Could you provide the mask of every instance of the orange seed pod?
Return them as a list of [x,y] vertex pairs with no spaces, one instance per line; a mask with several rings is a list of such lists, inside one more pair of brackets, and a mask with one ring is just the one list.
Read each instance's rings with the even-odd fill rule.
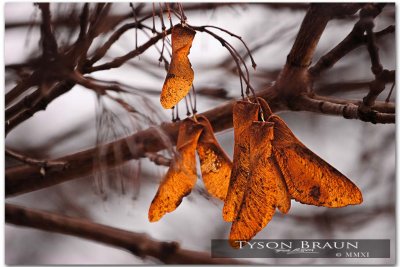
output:
[[148,215],[150,223],[158,220],[167,213],[174,211],[180,204],[183,198],[191,192],[197,181],[195,152],[198,140],[203,128],[200,124],[189,118],[187,118],[181,122],[177,143],[177,151],[179,155],[174,159],[157,192],[151,204]]
[[222,200],[225,200],[228,189],[232,166],[232,162],[219,144],[215,136],[211,125],[207,118],[203,116],[198,116],[197,118],[199,123],[203,126],[203,130],[200,136],[197,146],[197,150],[199,157],[201,166],[202,178],[207,191],[213,196]]
[[228,190],[223,209],[223,217],[225,221],[233,221],[236,217],[243,199],[244,192],[246,191],[248,178],[250,171],[250,161],[249,157],[250,151],[250,145],[249,141],[250,135],[250,126],[252,122],[258,120],[259,105],[245,101],[237,101],[233,107],[233,117],[234,139],[234,145],[233,166]]
[[289,192],[293,198],[301,203],[334,208],[362,203],[362,194],[358,187],[354,184],[345,176],[310,150],[298,140],[282,119],[275,115],[273,115],[267,120],[274,123],[274,134],[273,147],[274,153],[283,175]]
[[160,98],[161,105],[166,109],[169,109],[173,107],[188,94],[192,85],[194,77],[194,73],[191,67],[191,64],[188,57],[193,40],[196,32],[179,24],[173,27],[171,35],[172,45],[172,57],[168,72],[163,86]]
[[266,226],[273,216],[277,207],[284,213],[288,212],[290,208],[290,196],[287,191],[281,172],[273,157],[272,149],[273,131],[273,123],[256,121],[251,124],[250,135],[250,172],[248,184],[239,213],[232,225],[230,236],[230,244],[237,248],[239,244],[236,240],[246,241],[250,240],[260,231]]

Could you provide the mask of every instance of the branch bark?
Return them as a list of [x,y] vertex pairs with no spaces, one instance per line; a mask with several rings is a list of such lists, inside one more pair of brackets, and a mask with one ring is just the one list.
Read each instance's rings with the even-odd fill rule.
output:
[[[62,81],[52,88],[48,94],[44,95],[39,89],[33,92],[27,96],[18,103],[16,105],[23,108],[20,112],[10,119],[6,121],[5,127],[5,131],[6,135],[14,128],[24,121],[31,117],[37,112],[41,110],[45,110],[49,103],[53,100],[62,95],[70,90],[74,87],[75,83],[71,81]],[[7,113],[8,108],[5,112]]]
[[155,240],[144,234],[127,231],[92,222],[87,220],[64,216],[53,213],[25,208],[21,206],[10,204],[5,204],[5,221],[7,223],[19,226],[28,227],[51,232],[69,235],[94,241],[122,249],[142,258],[150,257],[168,264],[243,264],[245,263],[232,259],[212,258],[209,253],[203,252],[192,251],[180,248],[178,243],[174,242],[164,242]]
[[359,108],[363,104],[356,105],[348,101],[344,104],[327,101],[328,97],[324,100],[320,100],[311,98],[307,96],[303,96],[297,98],[293,104],[292,108],[298,110],[309,111],[323,114],[341,116],[347,119],[357,119],[375,124],[379,123],[383,124],[390,123],[395,123],[395,113],[384,113],[376,111],[372,109],[364,113],[360,113]]
[[286,63],[277,80],[276,85],[281,94],[286,97],[289,102],[291,97],[300,95],[302,93],[309,91],[311,84],[308,69],[311,63],[316,47],[325,28],[328,22],[335,17],[340,16],[349,15],[354,13],[362,6],[359,4],[319,4],[317,3],[310,6],[305,17],[302,22],[300,29],[287,59]]
[[[367,43],[367,40],[365,36],[363,36],[358,24],[356,24],[350,33],[336,46],[326,54],[319,59],[315,65],[310,68],[310,73],[314,78],[319,76],[323,72],[330,68],[347,54],[357,48]],[[376,39],[380,39],[388,34],[395,32],[395,25],[391,25],[386,28],[378,32],[375,32],[374,35]]]

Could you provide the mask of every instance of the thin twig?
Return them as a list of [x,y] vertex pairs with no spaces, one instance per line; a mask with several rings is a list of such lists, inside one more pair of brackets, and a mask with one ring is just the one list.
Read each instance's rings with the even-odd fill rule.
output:
[[156,14],[155,7],[155,3],[152,3],[152,26],[153,24],[152,30],[154,34],[156,32],[155,25],[155,15],[156,17],[155,12]]
[[248,47],[246,43],[241,36],[239,36],[227,30],[216,26],[210,25],[205,25],[202,27],[209,28],[214,28],[224,32],[235,38],[239,39],[247,51],[247,55],[249,56],[252,63],[252,66],[255,70],[257,65],[258,64],[256,64],[251,52],[251,51]]
[[[251,84],[250,83],[250,77],[248,69],[246,64],[242,57],[240,55],[232,45],[221,37],[213,32],[209,30],[208,30],[203,26],[192,26],[188,25],[195,30],[202,32],[204,32],[210,35],[219,41],[223,47],[225,47],[229,52],[236,63],[239,74],[239,75],[245,82],[247,87],[246,88],[246,94],[249,95],[248,89],[249,90],[251,90],[253,94],[253,98],[255,95],[255,91]],[[241,65],[243,65],[245,69],[246,73],[246,76],[243,72],[241,68]]]
[[47,169],[48,168],[54,168],[63,169],[67,168],[67,163],[62,161],[41,160],[37,159],[21,154],[20,153],[6,147],[5,152],[6,155],[16,159],[21,162],[31,165],[37,166],[41,168]]
[[173,25],[171,15],[170,7],[169,3],[165,3],[166,9],[167,9],[168,19],[170,23],[170,26],[172,29]]
[[50,60],[58,54],[58,47],[56,39],[53,33],[52,25],[51,21],[50,4],[48,3],[38,3],[38,5],[42,12],[41,38],[42,45],[42,49],[43,57],[48,60]]
[[[45,110],[49,103],[54,99],[67,92],[76,84],[67,80],[68,81],[63,81],[54,86],[46,96],[43,96],[39,90],[37,90],[20,101],[25,101],[30,103],[26,109],[22,110],[12,118],[6,121],[5,128],[6,135],[13,129],[21,123],[32,117],[35,113],[41,110]],[[34,102],[29,102],[32,100]]]
[[392,86],[388,95],[385,101],[387,104],[390,100],[390,98],[393,90],[395,86],[395,82],[393,82]]
[[138,27],[139,29],[144,27],[145,26],[141,24],[141,21],[137,21],[139,22],[129,23],[125,24],[116,30],[107,40],[107,41],[94,52],[94,56],[89,60],[86,63],[87,66],[91,66],[102,58],[103,58],[106,53],[110,48],[122,35],[122,34],[131,29],[133,28],[137,29]]
[[[331,50],[319,59],[309,70],[310,74],[314,77],[318,76],[323,72],[331,68],[341,59],[350,52],[362,45],[367,43],[367,39],[363,34],[363,32],[360,28],[360,24],[356,23],[351,32],[337,45]],[[386,28],[378,32],[374,33],[375,38],[378,39],[382,38],[387,35],[395,32],[395,25],[391,25]]]
[[144,154],[148,159],[158,165],[166,166],[169,167],[171,163],[171,159],[167,158],[160,154],[154,153],[150,153],[148,152]]
[[[137,15],[136,14],[136,10],[133,3],[131,3],[129,4],[132,10],[133,15],[135,22],[136,25],[138,25]],[[137,49],[138,45],[138,35],[137,28],[135,28],[135,49]]]
[[[145,51],[150,47],[156,43],[161,39],[163,38],[164,34],[165,33],[161,33],[159,34],[158,34],[136,49],[128,53],[123,56],[116,58],[110,62],[105,63],[97,66],[90,67],[86,69],[86,72],[93,72],[97,71],[110,69],[119,67],[127,61],[139,55]],[[166,35],[170,34],[172,29],[171,28],[167,30],[166,31]]]
[[363,102],[365,106],[369,107],[373,106],[376,100],[379,95],[385,88],[387,82],[394,81],[395,77],[395,71],[383,70],[377,75],[375,80],[369,83],[369,91],[367,95],[363,98]]

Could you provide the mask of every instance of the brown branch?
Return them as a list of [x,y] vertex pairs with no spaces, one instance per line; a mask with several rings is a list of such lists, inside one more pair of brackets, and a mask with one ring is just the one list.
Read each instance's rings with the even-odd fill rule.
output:
[[371,113],[372,109],[371,109],[380,93],[384,90],[387,82],[395,79],[395,71],[384,70],[382,65],[380,61],[379,52],[378,54],[379,49],[376,43],[376,41],[373,33],[374,21],[375,16],[381,12],[384,4],[369,4],[361,10],[360,15],[360,20],[366,33],[368,54],[369,53],[371,61],[371,70],[375,77],[374,81],[370,83],[369,87],[369,91],[367,95],[363,98],[363,102],[359,107],[359,112],[360,116],[364,117]]
[[367,47],[371,60],[372,65],[371,69],[375,76],[380,74],[383,70],[380,60],[378,51],[379,49],[376,43],[375,37],[373,31],[374,23],[374,19],[377,15],[381,13],[384,4],[377,5],[369,4],[361,10],[360,15],[360,21],[361,27],[365,30],[366,34],[367,43]]
[[[319,100],[333,103],[338,104],[346,105],[347,104],[351,104],[359,106],[362,102],[362,100],[357,100],[343,99],[331,97],[321,96],[317,95],[313,95],[312,98],[316,100]],[[382,101],[375,101],[374,105],[371,107],[372,109],[382,113],[390,113],[394,114],[395,112],[395,103],[386,102]]]
[[318,3],[316,4],[311,4],[303,20],[291,50],[287,57],[286,63],[276,82],[277,89],[282,96],[287,98],[297,96],[310,90],[311,83],[309,77],[308,68],[311,63],[314,53],[320,38],[328,22],[335,17],[352,14],[356,12],[360,8],[361,4],[336,4]]
[[[41,25],[41,21],[23,21],[7,22],[6,20],[5,25],[5,30],[12,30],[16,28],[33,27],[37,27]],[[57,19],[53,21],[53,25],[55,26],[74,27],[77,25],[76,21],[74,20],[75,18],[61,16],[56,18]]]
[[[360,27],[360,24],[356,23],[351,32],[336,46],[326,54],[320,58],[315,65],[311,67],[309,71],[312,76],[315,77],[319,76],[322,72],[327,70],[332,67],[341,59],[350,52],[359,47],[367,43],[367,38],[363,35],[363,31]],[[391,25],[381,31],[374,33],[374,38],[379,39],[391,33],[395,32],[395,25]]]
[[297,67],[307,67],[310,65],[315,49],[322,34],[327,24],[331,17],[327,12],[324,12],[325,8],[327,8],[322,5],[318,4],[312,4],[308,10],[306,15],[301,24],[300,29],[290,52],[287,58],[286,64],[290,66]]
[[388,95],[385,100],[386,103],[389,103],[393,90],[395,86],[395,82],[393,82],[393,83],[390,90]]
[[80,73],[77,71],[73,71],[75,72],[70,73],[69,78],[71,80],[75,83],[80,85],[88,89],[90,89],[102,95],[106,93],[106,91],[125,92],[127,92],[126,91],[116,84],[105,84],[108,82],[104,82],[97,80],[96,80],[88,76],[84,76]]
[[33,86],[38,84],[40,78],[37,70],[30,75],[26,78],[19,82],[9,91],[5,94],[5,105],[7,106],[10,104],[26,91]]
[[49,103],[56,98],[65,93],[69,91],[75,84],[69,81],[65,81],[58,83],[55,87],[51,89],[48,95],[44,96],[40,90],[37,90],[25,98],[21,100],[23,102],[18,105],[27,107],[20,111],[17,115],[6,121],[5,128],[6,135],[14,128],[24,121],[31,117],[37,112],[41,110],[45,110]]
[[[37,190],[91,174],[93,170],[99,168],[98,163],[93,161],[99,150],[110,152],[104,156],[109,168],[117,166],[128,160],[144,157],[146,152],[157,152],[166,148],[165,144],[160,138],[157,130],[150,128],[149,129],[138,132],[126,138],[115,141],[104,145],[100,148],[96,147],[53,160],[66,162],[68,166],[64,171],[52,170],[47,171],[44,177],[40,172],[40,168],[29,166],[19,166],[6,169],[5,178],[6,189],[5,190],[7,197],[29,192]],[[234,101],[230,101],[220,106],[201,114],[209,119],[215,132],[218,132],[232,127],[232,109]],[[269,88],[259,92],[259,96],[264,97],[271,105],[272,110],[276,112],[284,109],[284,106],[279,106],[280,101],[276,99],[275,90]],[[175,144],[179,127],[179,123],[163,123],[160,127]],[[121,160],[117,162],[112,153],[112,146],[121,147]],[[134,152],[130,150],[128,144],[136,148]]]
[[366,122],[370,122],[374,124],[380,123],[384,124],[389,123],[395,123],[395,113],[386,113],[378,112],[372,109],[362,115],[359,111],[359,108],[362,104],[359,106],[353,103],[349,102],[345,104],[340,104],[328,101],[327,99],[323,100],[314,99],[304,95],[297,98],[296,97],[296,101],[293,101],[291,108],[298,111],[309,111],[323,114],[341,116],[347,119],[358,119]]
[[170,34],[172,29],[170,28],[164,33],[160,33],[153,37],[145,43],[134,50],[120,57],[116,58],[110,62],[105,63],[97,66],[89,67],[85,69],[85,72],[92,72],[114,68],[118,68],[119,67],[127,61],[137,56],[145,51],[150,47],[156,43],[166,35]]
[[143,259],[149,257],[168,264],[241,264],[245,263],[232,259],[224,259],[212,258],[210,253],[193,251],[182,249],[177,242],[164,242],[155,240],[145,234],[132,232],[96,223],[83,219],[60,215],[53,213],[31,209],[16,205],[10,204],[5,204],[5,223],[42,230],[50,232],[64,234],[86,239],[125,250]]
[[[29,95],[22,99],[12,107],[6,110],[7,119],[5,129],[6,127],[6,134],[8,134],[11,130],[24,121],[28,119],[34,115],[37,111],[44,110],[51,101],[63,94],[67,92],[75,86],[75,82],[69,80],[59,82],[54,88],[52,88],[46,96],[43,96],[41,91],[38,89]],[[133,58],[141,54],[145,51],[152,45],[162,38],[162,34],[161,34],[154,37],[144,44],[136,49],[128,53],[128,57]],[[86,69],[86,73],[95,71],[101,66]],[[81,53],[85,53],[86,49],[82,49]],[[86,48],[90,47],[87,44]]]
[[151,153],[147,152],[146,154],[145,152],[145,157],[146,157],[151,161],[158,165],[166,166],[169,167],[171,163],[171,159],[165,157],[159,154],[155,153]]
[[79,20],[80,20],[80,29],[77,41],[77,43],[85,38],[89,21],[89,3],[85,3],[82,9]]
[[386,83],[390,82],[395,80],[395,71],[383,70],[377,76],[376,74],[376,79],[369,84],[369,89],[370,89],[367,95],[363,98],[363,102],[366,107],[370,107],[373,106],[377,98],[381,92],[385,89]]
[[[185,11],[195,11],[210,10],[218,8],[223,7],[234,5],[245,5],[239,2],[235,3],[226,3],[222,2],[220,3],[214,2],[216,3],[197,3],[189,4],[185,5]],[[128,11],[128,13],[120,15],[111,15],[106,18],[105,24],[108,25],[108,29],[104,32],[106,32],[112,29],[121,22],[126,20],[132,17],[132,13]],[[57,26],[72,27],[76,26],[78,18],[74,17],[70,17],[60,16],[53,21],[53,25]],[[7,30],[22,27],[40,26],[41,23],[38,21],[20,21],[16,22],[5,22],[5,30]],[[150,14],[144,14],[144,16],[148,16]],[[167,10],[163,11],[167,13]],[[151,18],[151,11],[150,16]]]
[[38,5],[42,12],[41,36],[43,58],[44,57],[47,61],[48,59],[50,62],[53,57],[57,56],[58,52],[58,47],[56,39],[53,33],[51,18],[50,8],[50,4],[48,3],[38,3]]
[[64,162],[45,160],[41,160],[27,156],[13,150],[6,148],[5,151],[6,156],[9,156],[18,160],[21,162],[40,167],[42,174],[48,168],[58,168],[62,170],[66,167],[66,163]]
[[89,60],[85,63],[89,66],[91,66],[96,62],[102,58],[113,44],[122,36],[122,34],[131,29],[136,28],[141,28],[142,24],[139,22],[135,22],[133,23],[129,23],[125,24],[115,31],[105,43],[94,52],[94,56]]
[[[362,81],[352,81],[322,84],[318,85],[318,87],[314,88],[314,91],[319,94],[329,95],[337,93],[339,93],[355,91],[363,89],[368,89],[371,84],[375,80],[371,81],[364,81],[360,80]],[[391,73],[385,73],[382,82],[389,83],[394,83],[395,81],[395,75],[394,71],[389,72]]]
[[226,89],[222,88],[200,87],[202,88],[196,88],[196,95],[199,95],[212,98],[215,99],[221,99],[228,100],[232,99],[232,97],[228,97],[228,92]]
[[368,88],[370,81],[339,81],[341,82],[319,84],[317,87],[314,87],[314,92],[324,95],[329,95],[347,92],[356,91]]

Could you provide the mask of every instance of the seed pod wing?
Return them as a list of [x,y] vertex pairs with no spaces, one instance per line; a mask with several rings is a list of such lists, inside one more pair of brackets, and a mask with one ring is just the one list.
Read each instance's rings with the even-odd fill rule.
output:
[[232,162],[219,144],[215,136],[211,125],[207,118],[203,116],[198,116],[199,123],[203,126],[203,130],[198,142],[197,149],[200,161],[203,182],[208,192],[213,196],[222,200],[225,200],[228,189],[232,166]]
[[188,57],[193,40],[196,32],[179,24],[173,27],[171,35],[172,43],[172,57],[168,72],[161,92],[160,101],[162,105],[165,109],[169,109],[173,107],[188,94],[192,85],[194,77],[194,73]]
[[253,122],[251,126],[250,137],[250,173],[248,185],[239,213],[232,225],[230,236],[230,244],[234,247],[238,246],[237,240],[246,241],[250,240],[260,231],[265,227],[272,218],[277,207],[286,214],[290,208],[290,195],[288,193],[278,166],[277,166],[272,153],[273,127],[273,123],[265,122]]
[[233,111],[234,144],[233,166],[228,190],[223,209],[223,217],[225,221],[233,221],[236,217],[243,199],[244,192],[246,191],[248,178],[250,171],[250,145],[249,141],[250,135],[250,128],[252,121],[257,121],[258,119],[259,105],[245,101],[239,101],[234,104]]
[[180,126],[177,144],[177,148],[178,156],[174,159],[157,192],[151,204],[148,215],[150,223],[158,220],[167,213],[174,211],[180,204],[183,198],[191,192],[197,181],[196,166],[196,161],[195,154],[197,143],[203,127],[191,119],[185,119]]
[[341,173],[310,150],[298,140],[285,123],[277,116],[273,115],[268,120],[275,123],[274,132],[275,137],[273,142],[274,154],[281,169],[288,188],[289,192],[293,198],[301,203],[329,207],[341,207],[349,205],[360,204],[362,201],[362,194],[355,184],[353,183]]

